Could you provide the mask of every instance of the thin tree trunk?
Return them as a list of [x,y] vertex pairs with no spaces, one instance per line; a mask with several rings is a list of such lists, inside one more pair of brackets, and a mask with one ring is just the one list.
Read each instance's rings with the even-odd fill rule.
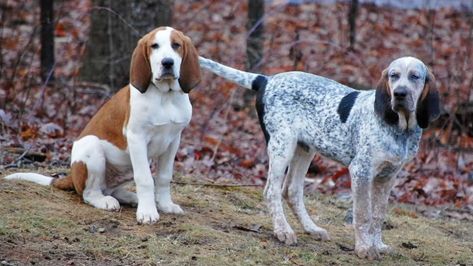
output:
[[[253,72],[258,72],[261,60],[263,56],[264,40],[264,29],[263,25],[264,9],[264,0],[248,0],[248,20],[246,26],[248,34],[246,53],[247,58],[246,65],[246,70]],[[241,103],[241,107],[245,106],[249,106],[251,100],[255,94],[255,92],[251,90],[245,90],[243,94],[243,102]],[[240,106],[234,106],[238,108]]]
[[41,77],[43,81],[50,81],[54,79],[54,67],[55,63],[54,48],[54,17],[53,0],[40,0],[40,9],[41,31],[41,53],[40,57],[41,63]]
[[352,0],[348,14],[349,34],[349,40],[350,44],[349,48],[350,50],[354,50],[355,43],[356,39],[356,18],[358,14],[358,10],[359,2],[358,0]]
[[89,35],[89,41],[87,45],[85,58],[80,72],[80,76],[82,80],[99,83],[107,86],[114,92],[129,83],[129,66],[132,53],[137,41],[145,34],[158,26],[171,25],[172,19],[172,11],[174,4],[174,0],[135,0],[131,1],[123,0],[93,0],[91,31]]
[[249,33],[247,41],[247,49],[246,47],[247,60],[246,69],[249,71],[253,71],[257,70],[259,62],[260,62],[263,56],[263,44],[264,40],[263,31],[263,21],[262,21],[264,14],[264,0],[248,0],[248,20],[246,26],[246,28]]

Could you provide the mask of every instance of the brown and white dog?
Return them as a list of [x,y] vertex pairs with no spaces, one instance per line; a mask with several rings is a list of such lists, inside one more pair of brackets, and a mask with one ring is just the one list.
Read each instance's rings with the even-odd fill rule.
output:
[[[190,39],[181,32],[169,27],[160,27],[150,32],[140,39],[132,55],[130,71],[130,84],[122,89],[103,105],[86,126],[73,145],[71,157],[71,172],[69,176],[59,179],[32,173],[19,173],[10,175],[4,178],[28,180],[44,185],[50,185],[62,189],[73,189],[82,196],[85,202],[97,208],[108,210],[119,210],[120,203],[137,205],[137,222],[151,224],[159,219],[157,208],[162,212],[179,214],[184,211],[171,200],[170,189],[174,160],[180,141],[181,133],[191,120],[193,110],[187,93],[200,82],[200,71],[197,52]],[[126,190],[124,185],[134,178],[137,194]],[[150,168],[150,159],[155,159],[157,163],[157,176],[153,178]]]

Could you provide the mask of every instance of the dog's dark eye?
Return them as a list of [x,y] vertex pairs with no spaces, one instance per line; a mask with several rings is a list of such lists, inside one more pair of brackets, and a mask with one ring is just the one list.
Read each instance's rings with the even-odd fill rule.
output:
[[395,73],[391,73],[390,76],[390,78],[394,80],[399,78],[399,74]]
[[419,76],[415,74],[411,74],[410,77],[411,80],[418,80],[420,77]]
[[159,44],[155,43],[154,42],[151,46],[152,49],[158,49],[159,48]]
[[174,50],[175,48],[175,50],[181,47],[182,46],[178,43],[172,43],[172,45],[171,45]]

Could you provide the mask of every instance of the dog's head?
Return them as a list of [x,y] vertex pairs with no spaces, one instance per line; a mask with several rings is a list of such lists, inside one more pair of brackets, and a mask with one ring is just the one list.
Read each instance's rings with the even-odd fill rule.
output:
[[[187,93],[199,83],[201,78],[200,67],[198,61],[198,54],[190,38],[186,36],[181,32],[169,27],[160,27],[150,32],[140,39],[132,55],[130,71],[130,84],[142,93],[146,92],[151,83],[158,88],[162,88],[168,90],[178,89]],[[172,86],[175,81],[178,81],[179,86]],[[162,84],[169,84],[163,87]]]
[[430,123],[439,117],[440,112],[439,101],[439,94],[435,86],[435,79],[433,75],[423,62],[416,58],[412,57],[403,57],[393,61],[383,72],[376,91],[375,110],[387,123],[397,125],[403,129],[412,129],[416,123],[422,128],[427,128]]

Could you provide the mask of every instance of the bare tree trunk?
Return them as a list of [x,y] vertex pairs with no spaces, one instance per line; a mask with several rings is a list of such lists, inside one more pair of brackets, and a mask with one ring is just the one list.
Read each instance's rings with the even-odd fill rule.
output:
[[350,8],[348,14],[349,34],[349,40],[350,44],[349,49],[354,51],[354,47],[356,39],[356,18],[358,14],[358,10],[359,2],[358,0],[351,0],[351,3]]
[[43,81],[49,81],[54,79],[54,67],[55,63],[54,48],[54,17],[53,0],[40,0],[40,10],[41,32],[41,52],[40,56],[41,64],[41,77]]
[[[264,0],[248,0],[248,19],[246,27],[248,34],[246,53],[247,58],[246,65],[246,70],[253,72],[258,72],[261,60],[263,56],[264,34],[263,20],[264,14]],[[243,101],[240,106],[233,106],[236,107],[247,107],[251,101],[252,98],[255,94],[255,92],[251,90],[245,90],[243,94]]]
[[246,69],[249,71],[256,71],[259,67],[259,63],[263,56],[263,41],[264,43],[263,28],[264,4],[264,0],[248,0],[248,20],[246,26],[246,28],[249,34],[247,42],[246,55],[247,53],[247,60]]
[[158,26],[171,25],[172,21],[172,11],[174,4],[174,0],[93,0],[92,18],[90,37],[87,45],[85,58],[80,73],[81,79],[106,85],[114,91],[118,90],[129,82],[129,66],[132,53],[137,41],[146,33]]

